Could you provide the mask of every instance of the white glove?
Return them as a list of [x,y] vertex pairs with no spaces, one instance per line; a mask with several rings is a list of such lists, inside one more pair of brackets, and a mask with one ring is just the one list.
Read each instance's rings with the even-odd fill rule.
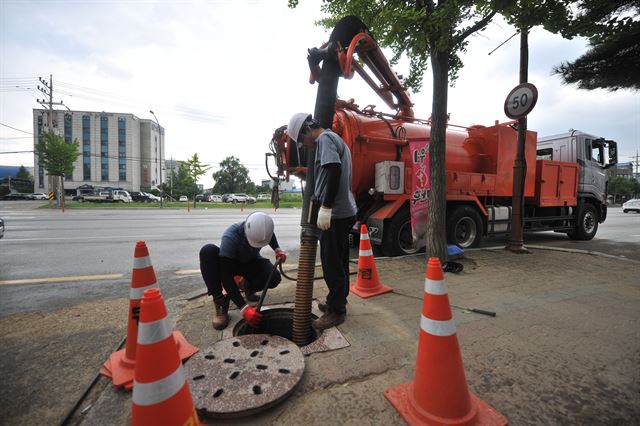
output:
[[317,222],[317,227],[322,230],[326,230],[330,228],[331,220],[332,208],[328,208],[323,206],[321,206],[318,213]]

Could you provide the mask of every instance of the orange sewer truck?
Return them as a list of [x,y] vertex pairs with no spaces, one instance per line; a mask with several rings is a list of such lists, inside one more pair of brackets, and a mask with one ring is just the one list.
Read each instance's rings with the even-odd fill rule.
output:
[[[422,248],[412,240],[409,204],[412,196],[412,161],[408,140],[429,137],[431,128],[428,121],[414,118],[410,99],[375,42],[367,34],[361,33],[353,38],[350,48],[338,51],[340,66],[344,68],[344,52],[359,53],[361,61],[374,70],[373,74],[383,81],[374,85],[357,60],[349,63],[398,113],[394,115],[377,112],[370,106],[361,110],[354,102],[337,99],[332,129],[344,139],[353,154],[352,187],[358,208],[357,219],[368,226],[371,243],[382,247],[383,254],[391,256],[414,253]],[[588,240],[595,236],[599,224],[605,221],[607,214],[607,168],[617,162],[617,143],[603,138],[574,130],[569,133],[539,139],[536,132],[527,131],[525,153],[527,168],[524,190],[525,204],[523,213],[525,232],[552,231],[566,233],[571,239]],[[517,145],[516,121],[485,126],[458,127],[448,123],[446,137],[446,230],[448,242],[465,248],[478,246],[483,237],[509,233],[511,229],[513,174]],[[275,156],[279,177],[289,180],[291,175],[304,177],[306,167],[305,152],[289,139],[283,126],[275,131],[271,144],[271,155]],[[353,71],[343,68],[344,76],[349,78]],[[392,94],[396,102],[389,102]]]

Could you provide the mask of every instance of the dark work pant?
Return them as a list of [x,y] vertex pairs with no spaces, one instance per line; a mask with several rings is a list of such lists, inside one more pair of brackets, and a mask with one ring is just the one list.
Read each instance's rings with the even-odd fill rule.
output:
[[320,239],[320,244],[322,268],[325,281],[329,290],[327,298],[327,303],[335,313],[346,313],[346,309],[347,297],[349,293],[349,233],[355,222],[355,216],[341,219],[332,219],[330,229],[321,232]]
[[[213,244],[207,244],[201,248],[199,256],[200,260],[200,270],[208,290],[208,294],[218,298],[222,296],[222,286],[221,282],[222,278],[219,261],[219,247]],[[248,288],[256,292],[262,291],[265,283],[275,266],[268,259],[264,258],[259,258],[243,263],[234,261],[232,274],[244,277],[248,284]],[[275,288],[281,281],[280,273],[276,270],[273,275],[269,284],[269,288]],[[227,293],[231,295],[237,288],[231,290],[225,287]]]

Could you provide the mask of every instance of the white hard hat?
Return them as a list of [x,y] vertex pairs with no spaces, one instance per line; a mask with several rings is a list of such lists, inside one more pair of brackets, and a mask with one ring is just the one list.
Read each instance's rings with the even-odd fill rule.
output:
[[262,212],[253,212],[245,220],[244,228],[246,237],[250,245],[255,248],[260,248],[266,246],[271,240],[274,230],[274,224],[272,218],[268,215]]
[[297,138],[298,139],[300,131],[307,120],[311,119],[312,115],[305,113],[295,113],[291,118],[288,125],[287,129],[287,133],[293,141],[298,142]]

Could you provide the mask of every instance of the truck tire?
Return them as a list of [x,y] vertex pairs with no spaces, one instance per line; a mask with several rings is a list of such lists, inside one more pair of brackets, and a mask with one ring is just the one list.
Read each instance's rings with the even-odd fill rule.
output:
[[591,203],[584,203],[580,208],[574,231],[568,232],[567,235],[572,239],[585,241],[593,239],[597,232],[599,220],[597,210]]
[[413,244],[413,240],[411,226],[410,212],[408,207],[403,207],[390,219],[383,229],[383,238],[382,251],[385,256],[398,256],[414,254],[422,249]]
[[462,248],[469,248],[478,247],[482,239],[483,226],[481,217],[476,208],[466,205],[461,205],[454,208],[453,212],[449,216],[447,220],[447,240],[450,244],[454,244]]

